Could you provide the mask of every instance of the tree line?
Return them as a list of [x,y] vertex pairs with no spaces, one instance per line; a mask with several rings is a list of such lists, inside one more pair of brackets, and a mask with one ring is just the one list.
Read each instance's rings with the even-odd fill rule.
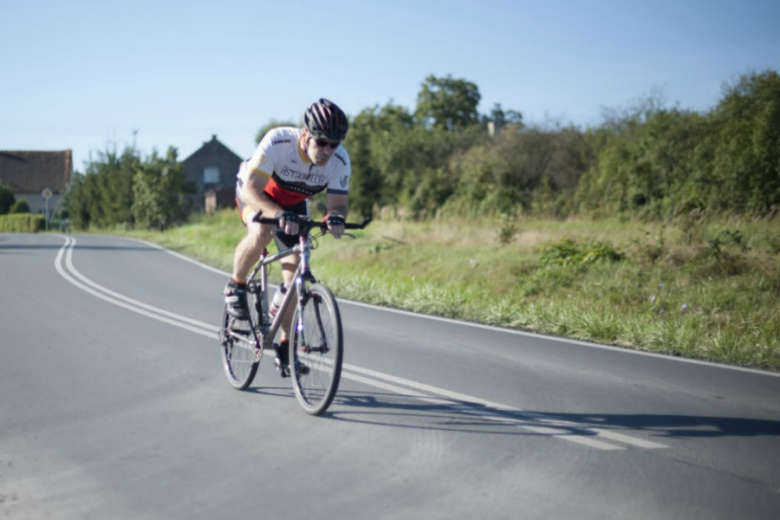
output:
[[136,225],[148,228],[164,229],[173,224],[184,222],[191,208],[185,195],[194,192],[194,187],[185,184],[182,164],[177,159],[177,150],[171,146],[163,157],[155,151],[147,157],[133,147],[126,147],[121,153],[114,149],[98,152],[96,158],[89,161],[83,174],[77,173],[68,184],[64,197],[63,208],[66,216],[70,218],[74,227],[78,229],[86,229],[90,227],[112,227],[118,225]]
[[[780,77],[775,70],[746,74],[724,86],[722,99],[706,113],[663,105],[657,96],[605,118],[601,125],[584,129],[552,122],[528,124],[520,112],[495,104],[487,114],[479,114],[480,93],[477,85],[465,79],[429,76],[422,84],[413,110],[392,102],[368,107],[350,119],[350,129],[345,144],[352,160],[353,174],[350,186],[350,211],[369,216],[383,207],[412,218],[430,218],[439,214],[483,216],[520,213],[559,216],[586,214],[594,216],[622,215],[648,220],[671,219],[690,214],[774,216],[780,207]],[[182,168],[172,147],[165,156],[144,156],[130,147],[122,153],[104,151],[88,164],[85,175],[75,175],[66,192],[65,207],[77,228],[128,223],[161,228],[184,219],[190,209],[185,202],[189,188],[183,181]],[[278,122],[273,121],[258,130],[256,140]],[[501,131],[489,134],[489,125]]]
[[[422,86],[414,112],[392,103],[365,109],[353,118],[346,144],[354,165],[350,204],[366,215],[381,207],[393,207],[417,218],[443,213],[481,215],[519,212],[559,216],[579,213],[596,216],[625,215],[648,220],[676,218],[687,214],[773,216],[780,208],[780,77],[776,71],[747,74],[724,86],[722,99],[707,113],[666,106],[654,95],[636,106],[608,116],[600,126],[584,129],[552,123],[525,125],[521,113],[494,106],[490,114],[478,115],[479,92],[475,84],[458,79],[428,77]],[[488,136],[487,123],[503,128],[497,136]]]

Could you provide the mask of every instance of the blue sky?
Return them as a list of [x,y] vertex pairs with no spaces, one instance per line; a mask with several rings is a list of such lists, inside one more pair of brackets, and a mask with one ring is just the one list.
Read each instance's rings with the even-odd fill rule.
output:
[[83,172],[83,161],[114,143],[120,148],[134,142],[146,154],[175,145],[183,159],[214,135],[241,156],[251,155],[257,130],[271,119],[298,120],[307,105],[321,96],[334,100],[349,114],[392,100],[413,110],[420,85],[429,74],[467,79],[477,84],[482,96],[480,112],[488,112],[494,103],[523,113],[527,122],[541,122],[547,117],[584,127],[600,123],[603,108],[622,108],[660,88],[669,104],[704,112],[720,100],[722,84],[750,71],[780,70],[780,1],[751,0],[561,1],[436,0],[354,1],[135,0],[0,0],[0,150],[74,150],[74,168]]

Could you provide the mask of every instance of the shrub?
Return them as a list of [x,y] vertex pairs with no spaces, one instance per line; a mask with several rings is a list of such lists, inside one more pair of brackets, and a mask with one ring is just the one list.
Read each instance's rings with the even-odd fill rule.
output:
[[592,131],[591,136],[596,145],[597,161],[580,180],[576,196],[578,207],[596,216],[620,213],[649,220],[684,218],[703,212],[710,216],[725,214],[772,216],[780,201],[780,74],[772,70],[740,76],[740,80],[725,87],[724,96],[715,108],[703,114],[676,108],[664,109],[660,100],[652,98],[618,118]]
[[510,243],[519,231],[517,224],[517,219],[515,215],[510,213],[502,213],[499,218],[499,223],[498,232],[496,240],[501,245],[506,245]]
[[35,232],[42,231],[45,227],[45,218],[41,215],[35,215],[28,213],[21,213],[19,214],[10,214],[0,216],[0,232]]
[[540,263],[545,266],[560,265],[580,265],[603,261],[610,262],[623,261],[624,255],[618,252],[608,243],[599,241],[588,242],[580,244],[570,239],[566,238],[557,242],[553,242],[545,244],[541,247],[541,252]]
[[13,203],[13,204],[10,208],[9,213],[14,214],[26,213],[30,213],[30,209],[25,199],[20,199]]

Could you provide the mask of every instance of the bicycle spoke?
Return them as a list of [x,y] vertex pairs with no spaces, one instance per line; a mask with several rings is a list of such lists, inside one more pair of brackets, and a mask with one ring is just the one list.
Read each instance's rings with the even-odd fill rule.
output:
[[[253,337],[251,340],[236,334],[230,334],[230,338],[234,341],[234,347],[240,348],[254,352],[255,348],[255,343]],[[231,330],[227,332],[232,332]]]
[[310,294],[304,303],[302,313],[302,329],[295,332],[291,345],[292,353],[309,369],[306,374],[293,373],[295,394],[305,411],[314,415],[319,415],[327,409],[336,393],[340,377],[343,345],[340,316],[336,302],[329,290],[320,284],[313,284],[309,290]]
[[[229,383],[236,389],[245,389],[250,385],[256,374],[261,352],[256,346],[250,323],[236,320],[230,316],[226,308],[223,314],[223,324],[220,334],[221,351],[224,371]],[[250,307],[252,315],[252,323],[257,323],[253,301]]]

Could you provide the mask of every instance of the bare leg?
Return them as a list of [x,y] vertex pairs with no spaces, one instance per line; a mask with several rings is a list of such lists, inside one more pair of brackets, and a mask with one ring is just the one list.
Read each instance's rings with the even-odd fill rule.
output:
[[[282,276],[285,284],[290,288],[294,273],[297,268],[299,259],[299,255],[297,254],[286,257],[281,260],[282,268]],[[289,305],[285,314],[283,317],[281,328],[281,340],[283,341],[289,338],[290,327],[295,307],[294,305]]]
[[253,266],[257,263],[263,250],[268,244],[273,237],[274,226],[264,225],[252,222],[247,227],[247,234],[238,245],[235,251],[234,258],[234,263],[232,276],[234,280],[241,283],[245,282],[248,275]]

